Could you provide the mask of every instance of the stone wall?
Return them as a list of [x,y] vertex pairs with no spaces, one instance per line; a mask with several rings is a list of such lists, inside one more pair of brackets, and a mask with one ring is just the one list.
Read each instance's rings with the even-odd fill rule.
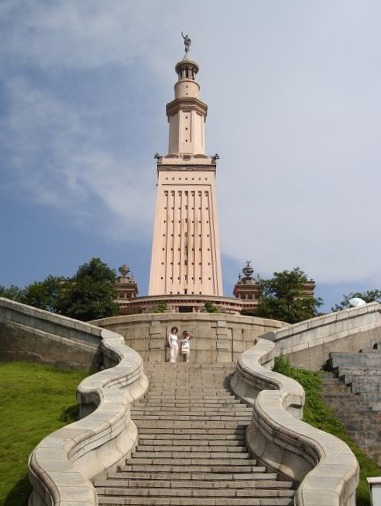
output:
[[122,316],[98,320],[91,323],[110,330],[124,336],[126,345],[137,351],[142,357],[144,361],[153,362],[164,362],[166,358],[165,339],[173,326],[178,326],[180,339],[183,331],[188,330],[194,336],[191,341],[191,358],[192,362],[200,363],[233,362],[237,360],[242,352],[253,346],[260,335],[275,330],[282,328],[287,324],[277,321],[246,316],[238,316],[221,313],[196,313],[182,314],[153,313],[147,314]]
[[292,365],[310,370],[319,370],[327,361],[331,352],[351,351],[356,352],[364,348],[371,347],[381,340],[381,304],[371,303],[365,305],[311,319],[268,334],[266,338],[275,342],[277,356],[285,355]]
[[101,329],[87,324],[28,306],[6,299],[0,298],[0,361],[28,361],[45,363],[56,367],[88,369],[92,371],[99,370],[102,360],[99,350],[101,339]]

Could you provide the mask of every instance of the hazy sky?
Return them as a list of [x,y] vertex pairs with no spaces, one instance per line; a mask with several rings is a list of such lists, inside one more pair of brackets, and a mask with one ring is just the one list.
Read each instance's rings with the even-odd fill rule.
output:
[[0,151],[0,284],[22,286],[50,275],[72,276],[79,266],[96,255],[115,269],[126,262],[135,274],[142,295],[147,293],[156,186],[156,165],[153,154],[167,152],[168,128],[164,105],[173,99],[174,65],[185,56],[181,30],[192,38],[190,55],[200,66],[198,77],[202,98],[209,106],[206,128],[207,154],[221,156],[217,168],[217,193],[225,295],[230,296],[240,270],[248,259],[261,277],[298,266],[317,282],[317,295],[323,296],[328,310],[344,293],[381,287],[381,236],[378,223],[380,213],[381,111],[381,3],[377,0],[237,0],[190,0],[184,3],[173,0],[32,0],[2,0],[0,4]]

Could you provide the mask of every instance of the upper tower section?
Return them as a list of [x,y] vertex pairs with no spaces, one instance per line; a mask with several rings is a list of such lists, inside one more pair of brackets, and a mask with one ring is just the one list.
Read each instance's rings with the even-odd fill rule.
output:
[[205,131],[204,127],[207,114],[207,105],[199,99],[199,94],[200,88],[195,79],[199,69],[198,64],[190,59],[189,54],[189,48],[192,40],[186,35],[182,34],[184,40],[185,50],[184,59],[177,63],[175,68],[178,78],[174,88],[175,92],[175,97],[173,101],[167,104],[166,109],[169,125],[169,142],[168,157],[179,157],[186,155],[191,157],[197,155],[201,157],[205,156]]

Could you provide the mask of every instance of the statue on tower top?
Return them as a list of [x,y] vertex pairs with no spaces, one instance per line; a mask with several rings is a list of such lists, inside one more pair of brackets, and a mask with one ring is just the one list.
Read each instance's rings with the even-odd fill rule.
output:
[[185,36],[182,31],[181,34],[184,40],[185,52],[188,53],[191,44],[191,40],[189,36],[186,34]]

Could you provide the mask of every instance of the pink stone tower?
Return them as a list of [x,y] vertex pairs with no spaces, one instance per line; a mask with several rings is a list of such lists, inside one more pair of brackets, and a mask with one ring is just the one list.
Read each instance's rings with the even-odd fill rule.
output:
[[166,105],[166,109],[169,125],[169,147],[168,154],[164,156],[155,155],[157,162],[158,181],[149,288],[149,295],[201,295],[222,296],[222,283],[215,184],[217,155],[210,157],[205,154],[205,123],[208,106],[199,99],[199,84],[194,80],[199,69],[198,64],[190,59],[189,54],[190,38],[183,35],[185,47],[185,56],[175,67],[178,78],[174,88],[175,92],[175,99]]

